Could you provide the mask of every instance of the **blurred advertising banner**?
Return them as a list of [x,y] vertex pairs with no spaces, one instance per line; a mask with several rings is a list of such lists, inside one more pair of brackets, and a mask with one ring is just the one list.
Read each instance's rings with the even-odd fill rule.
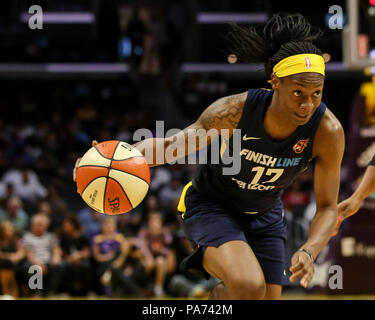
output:
[[[358,213],[342,223],[339,233],[331,239],[328,245],[321,253],[316,261],[314,278],[309,287],[309,291],[327,294],[375,294],[375,191],[368,198],[364,200],[361,208]],[[355,98],[351,107],[350,123],[346,138],[346,150],[344,167],[346,171],[342,184],[342,200],[351,195],[360,182],[367,166],[375,153],[375,76],[371,82],[362,83],[359,94]],[[332,266],[339,266],[342,270],[342,288],[338,288],[336,281],[340,281],[331,270]]]

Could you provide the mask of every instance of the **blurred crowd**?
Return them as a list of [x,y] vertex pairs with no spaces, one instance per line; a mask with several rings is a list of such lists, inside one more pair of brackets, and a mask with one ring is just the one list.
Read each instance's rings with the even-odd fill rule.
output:
[[[174,296],[195,297],[205,296],[215,281],[206,281],[198,274],[183,273],[179,271],[178,266],[182,259],[189,254],[191,247],[179,225],[176,207],[186,177],[181,176],[184,171],[179,169],[170,170],[162,167],[153,169],[149,194],[142,205],[127,214],[116,216],[108,216],[98,213],[81,203],[82,209],[73,213],[69,207],[69,200],[60,200],[64,205],[56,207],[54,200],[50,201],[48,189],[40,183],[37,175],[31,169],[9,170],[3,177],[2,182],[8,186],[2,198],[3,204],[0,213],[0,284],[2,293],[13,296],[44,295],[57,295],[64,294],[76,296],[101,295],[120,297],[142,297],[170,295]],[[43,288],[31,291],[29,282],[32,273],[30,266],[39,265],[43,275]]]

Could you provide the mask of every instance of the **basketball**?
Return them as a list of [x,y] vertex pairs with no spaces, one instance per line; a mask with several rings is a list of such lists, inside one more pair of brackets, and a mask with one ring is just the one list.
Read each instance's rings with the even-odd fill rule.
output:
[[76,176],[76,181],[78,192],[87,205],[99,212],[111,215],[116,215],[125,213],[131,210],[140,204],[148,192],[150,180],[150,172],[148,164],[142,154],[133,146],[124,142],[114,140],[100,143],[88,150],[81,159],[78,166]]

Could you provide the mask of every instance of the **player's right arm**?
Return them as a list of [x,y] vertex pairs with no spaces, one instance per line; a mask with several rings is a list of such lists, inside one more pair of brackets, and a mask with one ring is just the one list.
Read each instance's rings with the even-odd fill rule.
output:
[[[195,152],[207,146],[216,136],[212,134],[207,135],[207,140],[194,138],[198,130],[203,130],[206,132],[214,128],[218,135],[221,130],[225,129],[229,130],[229,137],[233,134],[233,130],[236,129],[241,118],[247,96],[247,92],[224,97],[217,100],[204,110],[197,121],[177,134],[170,137],[162,138],[149,138],[133,144],[144,156],[150,167],[166,164],[168,161],[166,152],[172,144],[175,151],[173,154],[174,160],[187,156],[191,152]],[[76,172],[80,159],[79,157],[76,162],[73,172],[73,180],[75,181]],[[96,145],[98,141],[93,141],[92,146]]]
[[[236,129],[242,114],[247,95],[247,91],[243,93],[237,94],[221,98],[214,102],[206,109],[194,123],[177,134],[166,138],[156,138],[146,139],[135,144],[134,145],[145,157],[150,167],[161,165],[165,164],[169,162],[166,155],[166,150],[173,144],[174,153],[172,158],[179,159],[186,156],[191,152],[195,152],[207,146],[219,135],[221,130],[225,129],[229,130],[229,137],[233,134],[233,130]],[[212,129],[212,134],[207,134],[205,139],[196,139],[197,131],[202,130],[201,132],[207,132]]]

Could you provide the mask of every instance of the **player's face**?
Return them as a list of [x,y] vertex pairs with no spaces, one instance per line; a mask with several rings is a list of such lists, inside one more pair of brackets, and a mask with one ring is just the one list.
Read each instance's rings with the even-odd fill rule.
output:
[[279,101],[281,109],[292,123],[296,125],[303,125],[307,123],[321,103],[324,81],[324,76],[317,73],[302,73],[278,79],[279,81],[278,87],[279,95]]

